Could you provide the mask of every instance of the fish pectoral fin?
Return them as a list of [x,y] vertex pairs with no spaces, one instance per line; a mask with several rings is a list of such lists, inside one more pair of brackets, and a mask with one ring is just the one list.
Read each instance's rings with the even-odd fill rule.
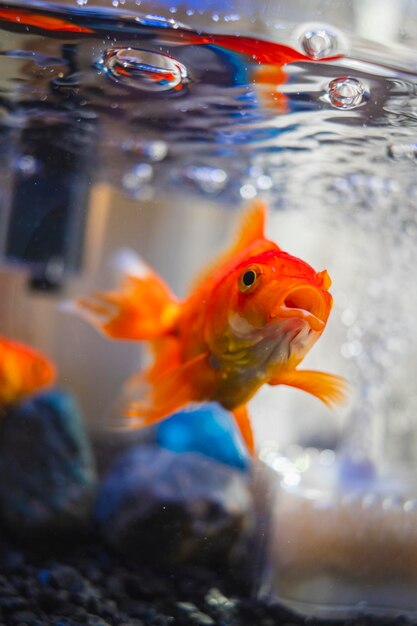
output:
[[163,280],[132,252],[124,251],[119,254],[117,264],[123,275],[119,289],[115,291],[103,292],[95,292],[85,297],[78,299],[65,308],[79,314],[95,325],[107,336],[115,339],[150,340],[162,336],[170,331],[174,326],[179,313],[180,305]]
[[318,398],[330,408],[345,401],[347,395],[348,385],[346,380],[339,376],[318,371],[300,370],[295,369],[281,372],[276,377],[269,380],[268,383],[272,385],[282,384],[298,388]]
[[149,377],[147,372],[133,377],[126,383],[122,411],[128,430],[152,425],[178,411],[188,404],[205,400],[199,389],[192,382],[203,375],[208,363],[206,354],[202,354],[164,373],[159,377],[155,376],[155,372]]
[[241,434],[246,445],[248,451],[251,456],[254,456],[255,452],[255,448],[253,432],[252,427],[250,421],[249,414],[246,405],[242,405],[232,410],[233,416]]

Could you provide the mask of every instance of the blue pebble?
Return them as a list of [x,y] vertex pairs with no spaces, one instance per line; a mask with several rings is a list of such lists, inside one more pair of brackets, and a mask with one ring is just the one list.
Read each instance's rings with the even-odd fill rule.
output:
[[208,403],[196,409],[178,412],[159,424],[156,431],[156,442],[162,447],[175,452],[198,452],[225,464],[243,470],[248,470],[250,460],[244,444],[231,414],[216,403]]
[[41,569],[38,575],[38,579],[41,585],[45,585],[49,584],[50,580],[51,580],[50,571],[46,569]]

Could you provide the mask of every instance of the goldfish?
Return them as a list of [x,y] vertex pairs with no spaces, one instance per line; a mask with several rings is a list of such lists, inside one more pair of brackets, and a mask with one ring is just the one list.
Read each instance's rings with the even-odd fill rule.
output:
[[81,33],[92,34],[94,31],[89,28],[78,25],[71,21],[48,15],[38,12],[22,9],[10,8],[5,6],[0,8],[0,20],[27,27],[32,27],[54,32]]
[[52,383],[55,378],[55,369],[52,363],[43,355],[31,348],[23,344],[1,337],[0,338],[0,410],[28,395]]
[[341,377],[323,372],[298,369],[298,365],[324,331],[332,306],[331,281],[327,270],[317,272],[304,261],[282,250],[265,236],[266,204],[257,199],[242,215],[234,243],[203,272],[186,298],[179,301],[164,281],[146,264],[140,260],[128,262],[119,288],[114,291],[93,293],[74,302],[75,310],[88,319],[110,339],[148,341],[154,359],[149,367],[129,380],[126,388],[141,390],[142,396],[126,405],[125,412],[133,427],[154,424],[189,404],[215,401],[231,412],[250,452],[254,454],[254,440],[247,404],[263,384],[293,386],[315,396],[330,407],[343,400],[347,383]]

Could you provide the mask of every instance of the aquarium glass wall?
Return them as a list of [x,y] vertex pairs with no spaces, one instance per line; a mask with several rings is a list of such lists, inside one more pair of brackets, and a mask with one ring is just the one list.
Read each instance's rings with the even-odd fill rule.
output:
[[[417,613],[417,392],[416,388],[417,230],[417,4],[414,0],[290,1],[69,0],[58,2],[0,3],[0,468],[0,519],[14,538],[48,542],[55,532],[95,532],[121,557],[167,565],[210,563],[224,571],[245,572],[247,595],[309,615],[342,616],[365,612],[392,616]],[[149,519],[160,529],[152,535]]]

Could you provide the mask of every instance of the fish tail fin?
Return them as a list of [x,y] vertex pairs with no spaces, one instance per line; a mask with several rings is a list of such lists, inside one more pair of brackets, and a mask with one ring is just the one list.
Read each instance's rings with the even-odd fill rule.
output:
[[255,452],[255,445],[252,427],[250,421],[249,414],[246,405],[242,405],[232,410],[233,416],[245,443],[248,451],[251,456],[254,456]]
[[123,276],[118,291],[100,292],[94,292],[86,297],[79,298],[74,303],[70,304],[70,308],[90,321],[107,336],[114,339],[147,340],[153,340],[170,333],[175,325],[180,306],[177,300],[163,280],[133,252],[129,250],[123,250],[117,254],[115,266]]

